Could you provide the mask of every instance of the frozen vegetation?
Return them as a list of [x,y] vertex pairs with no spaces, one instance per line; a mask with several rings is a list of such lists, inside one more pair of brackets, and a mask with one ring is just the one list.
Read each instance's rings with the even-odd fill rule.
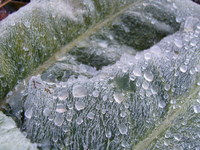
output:
[[[27,49],[34,61],[32,62],[26,57],[20,58],[28,69],[33,65],[35,67],[45,60],[48,56],[53,55],[35,75],[18,84],[13,91],[8,94],[7,101],[11,109],[10,113],[15,119],[27,137],[41,149],[91,150],[167,150],[171,149],[178,150],[193,149],[200,150],[200,82],[199,75],[200,69],[199,52],[200,42],[200,6],[188,0],[164,0],[156,1],[150,0],[128,1],[99,1],[93,0],[75,1],[59,0],[57,8],[53,7],[55,2],[51,1],[46,2],[34,1],[28,6],[21,10],[21,12],[31,10],[37,7],[49,10],[53,10],[50,14],[57,16],[48,21],[40,21],[49,24],[45,28],[44,34],[46,45],[40,50],[41,54],[46,54],[45,58],[37,53],[38,47]],[[68,43],[57,55],[52,54],[63,45]],[[25,69],[20,74],[21,78],[30,72]],[[15,14],[4,22],[9,23]],[[88,31],[84,33],[88,26],[94,25]],[[15,77],[8,82],[13,82],[19,78]],[[70,26],[65,25],[70,20]],[[35,25],[33,21],[29,26]],[[29,29],[31,34],[34,29]],[[33,63],[38,58],[38,63]],[[47,10],[44,15],[49,14]],[[41,36],[36,34],[35,38]],[[81,37],[76,38],[80,33]],[[76,39],[71,43],[67,42]],[[31,40],[24,44],[29,44]],[[116,6],[116,9],[110,9]],[[42,30],[37,32],[41,34]]]

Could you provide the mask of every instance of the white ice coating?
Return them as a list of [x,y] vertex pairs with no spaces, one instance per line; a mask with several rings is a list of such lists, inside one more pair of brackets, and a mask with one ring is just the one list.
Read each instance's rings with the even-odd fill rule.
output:
[[[103,67],[97,71],[92,69],[95,73],[88,73],[88,69],[85,64],[76,64],[60,62],[59,66],[66,68],[75,68],[71,76],[64,81],[52,83],[48,81],[43,81],[36,77],[30,80],[28,90],[29,92],[25,104],[25,112],[26,120],[24,124],[31,127],[26,129],[29,135],[34,135],[33,131],[39,128],[31,125],[39,122],[40,124],[44,119],[48,120],[46,126],[50,135],[55,135],[54,140],[50,136],[49,139],[57,142],[52,142],[55,146],[62,137],[66,135],[69,139],[69,144],[71,149],[80,149],[80,143],[84,145],[86,149],[101,149],[107,141],[103,143],[106,139],[110,141],[109,149],[117,149],[116,144],[120,149],[130,147],[141,139],[143,135],[151,131],[158,122],[162,121],[162,117],[166,115],[168,110],[174,110],[179,107],[180,100],[178,96],[187,96],[187,92],[192,89],[196,82],[199,70],[199,52],[196,48],[200,46],[198,42],[191,45],[191,39],[195,40],[200,36],[200,32],[195,32],[198,28],[195,26],[197,19],[192,18],[192,24],[185,18],[186,22],[181,27],[180,31],[170,35],[163,39],[157,44],[144,51],[138,52],[135,56],[131,53],[120,54],[121,59],[113,57],[117,62]],[[104,50],[97,54],[100,56],[103,52],[106,57],[106,49],[110,48],[109,42],[90,40]],[[190,110],[197,115],[200,112],[198,104],[194,104]],[[34,106],[34,117],[31,116],[30,106]],[[43,140],[42,134],[40,130],[36,130],[41,134],[36,141]],[[37,81],[42,84],[36,84],[36,89],[32,81]],[[51,84],[52,88],[52,92],[47,91]],[[171,101],[175,94],[176,102]],[[177,141],[178,137],[172,136]],[[134,131],[134,137],[131,135]],[[61,93],[57,94],[60,89]],[[131,31],[127,30],[127,34]],[[40,114],[44,115],[41,118]],[[61,61],[68,61],[66,59]]]

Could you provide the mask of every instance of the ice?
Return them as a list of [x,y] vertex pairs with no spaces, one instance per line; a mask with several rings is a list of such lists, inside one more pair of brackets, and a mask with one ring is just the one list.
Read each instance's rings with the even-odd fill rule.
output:
[[62,104],[57,104],[56,112],[61,113],[63,113],[67,111],[66,106]]
[[61,100],[62,101],[67,99],[69,95],[68,91],[66,90],[62,91],[60,91],[58,95],[59,100]]
[[78,117],[76,120],[76,122],[79,126],[80,125],[83,123],[83,118],[82,117]]
[[87,115],[87,118],[92,119],[94,119],[95,114],[93,112],[89,112]]
[[195,105],[197,106],[193,106],[193,109],[195,113],[200,113],[200,105]]
[[[158,146],[166,146],[165,149],[184,147],[177,142],[185,142],[183,136],[179,137],[172,129],[178,130],[182,128],[182,124],[187,124],[187,122],[176,123],[163,122],[168,118],[183,112],[184,113],[188,105],[198,89],[197,85],[199,78],[199,53],[198,48],[200,45],[198,38],[200,34],[197,30],[198,19],[190,18],[191,14],[184,11],[181,2],[175,1],[174,4],[163,0],[161,1],[148,1],[144,4],[140,2],[124,11],[124,12],[113,20],[111,24],[105,26],[89,37],[85,37],[72,48],[69,53],[63,54],[60,59],[39,76],[35,76],[30,79],[23,98],[23,112],[25,112],[25,116],[23,120],[23,129],[29,138],[34,142],[40,143],[41,150],[46,147],[40,142],[44,140],[49,142],[49,149],[60,149],[63,147],[70,150],[87,149],[134,149],[141,140],[148,138],[149,134],[157,134],[162,140]],[[199,104],[194,103],[186,110],[190,111],[178,119],[188,119],[199,114],[198,109]],[[89,3],[91,8],[94,1],[84,1],[82,7]],[[84,21],[76,15],[73,21]],[[166,128],[161,130],[154,131],[155,127],[161,127]],[[149,143],[159,142],[160,138],[154,139]],[[168,131],[170,132],[165,137],[161,134]],[[78,1],[76,2],[68,1],[74,5],[78,5]],[[105,1],[101,3],[102,7],[106,7]],[[60,38],[52,36],[52,40],[57,40]],[[188,127],[184,127],[180,133],[185,131]],[[173,147],[168,147],[171,145],[170,140],[174,143]],[[116,4],[116,1],[112,1],[112,5]],[[170,118],[169,121],[173,119],[176,121],[176,118]],[[70,10],[69,17],[73,12]],[[29,113],[31,109],[34,114]],[[189,113],[188,117],[183,117]],[[180,13],[186,13],[181,16]],[[193,144],[198,146],[197,142]],[[111,0],[107,3],[111,4]]]
[[182,39],[176,38],[175,37],[174,43],[178,48],[182,48],[183,44]]
[[83,110],[86,106],[85,102],[81,100],[79,100],[75,102],[75,107],[78,111]]
[[73,96],[78,98],[82,98],[86,96],[87,96],[87,91],[83,86],[79,85],[75,85],[74,87],[73,85],[73,89],[72,93],[73,91]]
[[189,31],[193,31],[195,29],[196,25],[199,21],[199,19],[194,17],[188,17],[185,22],[184,27],[184,31],[189,32]]
[[140,68],[138,68],[140,67],[136,68],[133,70],[133,74],[138,77],[143,75],[142,74],[142,73]]
[[128,142],[124,140],[122,143],[122,147],[126,148],[129,147],[129,143]]
[[166,106],[166,103],[164,101],[160,101],[158,105],[158,107],[163,108],[167,107]]
[[180,71],[184,73],[187,71],[187,66],[185,65],[181,65],[180,67]]
[[120,124],[118,128],[119,128],[119,132],[122,134],[127,134],[128,130],[126,125],[124,124]]
[[[37,67],[45,61],[63,46],[69,43],[87,30],[91,26],[93,26],[99,22],[99,21],[113,13],[118,12],[119,9],[126,5],[126,3],[133,0],[126,0],[122,2],[119,0],[107,2],[103,2],[103,4],[99,4],[99,2],[95,2],[92,0],[77,1],[69,0],[68,1],[64,0],[53,1],[51,0],[47,1],[33,0],[27,5],[18,10],[17,12],[10,15],[5,19],[0,22],[1,29],[0,32],[0,36],[2,40],[0,44],[0,60],[1,67],[0,72],[4,77],[0,79],[0,97],[1,99],[5,97],[8,91],[9,91],[16,85],[18,80],[25,78],[33,69]],[[12,39],[19,39],[16,41]]]
[[0,135],[1,133],[0,142],[0,149],[7,150],[14,149],[18,150],[22,149],[26,149],[37,150],[37,146],[36,144],[32,144],[25,136],[25,135],[21,133],[20,129],[17,128],[16,124],[12,118],[8,117],[4,114],[1,111],[0,113]]
[[32,119],[31,118],[33,114],[33,109],[31,108],[30,108],[25,111],[25,115],[28,119]]
[[122,93],[119,93],[115,92],[113,96],[116,102],[119,104],[124,101],[124,97]]
[[43,112],[44,116],[46,116],[46,117],[50,115],[51,112],[50,111],[48,107],[46,108],[45,108]]
[[62,126],[62,125],[64,121],[64,116],[61,114],[56,114],[56,116],[54,120],[55,125],[58,126]]
[[145,72],[144,75],[144,77],[147,81],[152,82],[154,77],[152,73],[150,72]]
[[[196,112],[198,108],[197,107],[199,106],[196,101],[196,99],[191,99],[187,106],[181,114],[179,114],[177,118],[175,118],[168,129],[163,132],[165,133],[160,134],[160,135],[157,140],[150,144],[146,149],[148,150],[157,148],[158,149],[164,149],[166,150],[171,148],[172,146],[174,150],[175,149],[198,149],[200,146],[199,142],[200,142],[199,134],[200,136],[199,127],[199,111],[198,113]],[[199,96],[194,96],[197,98],[199,98]]]
[[111,138],[112,134],[111,131],[107,131],[105,136],[108,138]]
[[149,88],[149,83],[146,81],[145,80],[142,84],[142,88],[146,90]]

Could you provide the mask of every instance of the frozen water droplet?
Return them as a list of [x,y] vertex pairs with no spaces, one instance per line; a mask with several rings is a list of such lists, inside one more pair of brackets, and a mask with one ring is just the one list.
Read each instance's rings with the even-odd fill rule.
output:
[[31,25],[29,21],[25,21],[24,24],[26,28],[30,28]]
[[33,114],[33,109],[32,108],[28,108],[25,112],[25,116],[29,119],[31,119],[31,118]]
[[180,71],[184,73],[187,71],[187,66],[185,65],[181,65],[180,67]]
[[153,72],[145,72],[144,75],[144,77],[147,81],[152,82],[154,77],[152,73]]
[[69,97],[69,93],[68,92],[64,90],[64,91],[59,92],[58,95],[59,100],[63,101],[67,99]]
[[170,85],[169,84],[165,84],[164,89],[167,91],[171,90],[170,89]]
[[94,119],[95,114],[93,112],[89,112],[87,115],[87,118],[92,119],[90,120]]
[[52,138],[54,143],[57,143],[58,142],[58,138],[57,134],[54,133],[53,137]]
[[104,95],[102,99],[104,100],[102,101],[106,101],[108,99],[107,95]]
[[180,141],[181,141],[181,136],[179,135],[175,135],[174,138],[175,140]]
[[73,116],[74,115],[70,114],[68,116],[67,114],[66,120],[70,122],[72,121]]
[[197,65],[195,68],[196,73],[197,72],[200,72],[200,65]]
[[74,87],[73,85],[73,89],[72,92],[73,96],[78,98],[82,98],[86,96],[87,96],[87,92],[86,88],[82,87],[84,86],[79,85],[75,85]]
[[106,41],[102,41],[98,43],[99,46],[103,48],[107,48],[108,47],[108,43]]
[[149,52],[145,53],[144,56],[145,60],[150,60],[151,58],[151,53],[147,53]]
[[198,44],[198,40],[194,39],[195,40],[191,40],[190,45],[194,47],[195,46]]
[[54,120],[54,124],[57,126],[62,126],[62,125],[64,121],[64,116],[61,114],[56,114],[56,116]]
[[3,78],[4,76],[1,72],[0,74],[0,78]]
[[177,9],[178,8],[174,2],[173,5],[172,5],[174,9]]
[[151,91],[153,95],[156,95],[157,93],[155,89],[153,88],[151,88]]
[[121,93],[119,93],[115,92],[113,96],[114,96],[115,101],[119,104],[124,101],[124,95]]
[[184,31],[189,32],[189,31],[193,31],[195,27],[199,20],[197,19],[199,18],[189,17],[188,17],[185,22],[184,27]]
[[98,97],[99,95],[99,91],[95,90],[95,92],[94,90],[92,94],[94,97]]
[[104,114],[106,114],[107,109],[106,111],[106,109],[102,109],[101,113]]
[[165,147],[166,146],[170,145],[169,144],[169,143],[166,139],[164,142]]
[[166,103],[164,101],[160,101],[158,104],[158,107],[163,108],[167,107],[166,106]]
[[197,105],[193,106],[193,109],[195,113],[200,113],[200,105]]
[[16,25],[14,21],[11,21],[10,25],[11,23],[11,26],[15,26]]
[[44,116],[46,116],[46,117],[50,115],[50,111],[49,108],[45,108],[43,111]]
[[118,128],[119,128],[119,132],[122,134],[127,134],[128,130],[125,124],[123,123],[121,124],[120,124]]
[[197,24],[197,29],[199,29],[200,31],[200,23]]
[[111,134],[112,136],[111,131],[106,131],[105,135],[107,138],[111,138]]
[[75,108],[79,111],[84,109],[85,107],[85,102],[80,100],[78,101],[76,101],[75,104]]
[[195,72],[195,69],[190,69],[190,73],[192,76]]
[[29,51],[29,48],[25,46],[23,46],[23,50],[25,51]]
[[149,88],[149,82],[145,81],[144,81],[142,85],[142,88],[146,90]]
[[130,76],[130,80],[133,81],[137,78],[132,74]]
[[126,112],[121,112],[120,115],[122,118],[126,117],[127,113],[126,115]]
[[79,125],[83,123],[83,118],[82,117],[78,117],[76,120],[76,123]]
[[134,75],[140,77],[138,76],[142,76],[142,73],[140,68],[134,68],[133,73]]
[[68,109],[71,110],[73,109],[73,104],[67,104]]
[[66,106],[65,106],[62,104],[57,104],[56,111],[56,112],[61,113],[63,113],[67,111]]
[[122,147],[126,148],[129,147],[129,143],[127,141],[123,140],[122,143]]
[[182,48],[183,44],[181,39],[175,38],[174,43],[178,48]]
[[48,118],[49,121],[53,121],[54,117],[53,115],[49,115]]
[[161,52],[162,52],[159,46],[156,45],[152,47],[151,46],[150,50],[154,55],[160,57]]

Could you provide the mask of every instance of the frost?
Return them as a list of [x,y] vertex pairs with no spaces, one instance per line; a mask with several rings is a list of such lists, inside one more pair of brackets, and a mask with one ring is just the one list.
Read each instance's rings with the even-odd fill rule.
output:
[[1,136],[0,141],[0,149],[6,150],[15,149],[17,150],[26,149],[36,150],[37,149],[37,145],[30,142],[31,141],[25,138],[25,137],[20,131],[17,127],[15,123],[11,118],[6,116],[1,112],[0,113],[0,132]]
[[[23,129],[26,133],[28,138],[37,143],[41,149],[61,149],[65,148],[70,150],[89,149],[134,149],[138,150],[143,149],[186,149],[199,147],[198,134],[198,125],[199,103],[196,101],[199,90],[199,49],[200,43],[198,38],[200,35],[198,24],[199,24],[198,14],[193,16],[190,11],[185,10],[182,2],[176,1],[172,3],[170,0],[163,0],[161,1],[150,1],[134,3],[126,7],[123,11],[119,12],[119,16],[111,16],[103,25],[92,28],[92,34],[87,37],[90,32],[85,33],[80,39],[66,47],[66,51],[62,51],[62,56],[54,58],[55,63],[50,66],[40,75],[31,77],[22,96],[22,111],[26,113],[23,122]],[[107,8],[111,1],[104,1],[93,9]],[[84,5],[87,3],[92,6],[98,4],[91,1],[83,1]],[[184,137],[182,132],[186,132],[190,135]],[[184,0],[186,2],[193,6],[192,2]],[[79,5],[78,1],[73,4]],[[113,0],[111,5],[115,6]],[[102,28],[97,31],[97,27]],[[197,139],[197,141],[190,139]]]

